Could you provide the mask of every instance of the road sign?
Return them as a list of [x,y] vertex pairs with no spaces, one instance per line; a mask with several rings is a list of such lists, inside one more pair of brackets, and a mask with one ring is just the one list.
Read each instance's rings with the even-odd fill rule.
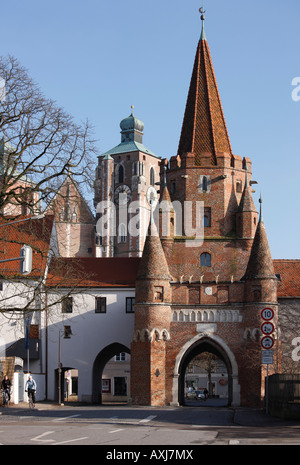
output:
[[262,364],[273,364],[273,351],[271,350],[263,350],[262,353]]
[[274,327],[273,323],[265,321],[261,326],[261,330],[265,335],[269,335],[274,332]]
[[269,308],[264,308],[266,309],[263,309],[261,313],[261,317],[266,321],[269,321],[273,319],[274,317],[274,313],[273,309]]
[[261,340],[261,344],[264,349],[271,349],[273,347],[274,341],[272,337],[268,336],[264,336]]

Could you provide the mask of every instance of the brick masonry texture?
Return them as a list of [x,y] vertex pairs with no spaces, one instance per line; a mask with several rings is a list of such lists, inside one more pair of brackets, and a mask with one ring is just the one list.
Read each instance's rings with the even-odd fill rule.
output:
[[[254,207],[251,189],[251,159],[238,157],[232,153],[207,41],[200,40],[196,54],[177,156],[161,162],[161,183],[166,182],[162,195],[165,200],[179,203],[182,207],[186,201],[203,202],[210,219],[204,228],[203,242],[194,243],[191,235],[182,228],[182,235],[178,235],[178,214],[174,215],[175,227],[160,241],[157,236],[149,234],[146,241],[136,285],[135,336],[132,346],[131,390],[133,401],[138,404],[165,405],[183,401],[184,373],[188,362],[198,353],[209,350],[222,358],[226,364],[228,373],[229,402],[250,406],[261,406],[264,386],[264,375],[261,363],[261,310],[270,305],[275,311],[274,323],[277,322],[277,280],[274,270],[263,220]],[[200,257],[204,253],[209,254],[211,262],[203,264]],[[184,225],[185,215],[183,210],[180,226]],[[277,351],[279,346],[277,339],[274,346]]]

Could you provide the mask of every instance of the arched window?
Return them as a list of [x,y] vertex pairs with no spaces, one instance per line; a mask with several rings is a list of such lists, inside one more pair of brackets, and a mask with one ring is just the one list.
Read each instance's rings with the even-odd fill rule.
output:
[[200,266],[205,266],[210,267],[211,265],[211,256],[210,254],[205,252],[206,253],[202,253],[200,257]]
[[123,183],[124,181],[124,167],[121,165],[119,165],[118,172],[118,183]]
[[153,186],[155,185],[155,172],[153,167],[151,167],[150,170],[150,185]]

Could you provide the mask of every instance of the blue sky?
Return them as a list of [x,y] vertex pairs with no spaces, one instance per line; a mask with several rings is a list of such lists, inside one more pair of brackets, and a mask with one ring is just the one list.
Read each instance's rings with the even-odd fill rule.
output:
[[[173,1],[169,0],[136,1],[70,0],[11,0],[1,4],[1,55],[13,54],[27,70],[46,96],[53,99],[78,120],[90,120],[101,153],[120,143],[120,121],[129,115],[133,104],[135,115],[145,123],[144,144],[162,158],[176,155],[187,95],[201,24],[199,12],[202,0]],[[250,157],[253,164],[253,179],[259,181],[253,198],[258,209],[260,191],[263,197],[264,217],[273,258],[300,258],[299,232],[300,228],[299,202],[300,194],[300,101],[292,100],[292,79],[300,77],[299,34],[300,0],[203,0],[206,11],[205,29],[212,57],[232,147],[235,154]]]

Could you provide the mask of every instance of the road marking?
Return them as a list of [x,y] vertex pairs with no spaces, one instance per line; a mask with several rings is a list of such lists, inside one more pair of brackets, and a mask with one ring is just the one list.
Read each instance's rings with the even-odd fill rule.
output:
[[52,445],[59,445],[68,443],[82,440],[87,439],[89,438],[87,437],[80,437],[82,438],[78,438],[64,441],[55,443]]
[[77,415],[72,415],[67,417],[63,417],[51,420],[54,422],[57,421],[63,421],[68,419],[71,418],[79,417],[81,415],[79,414],[75,414]]
[[231,439],[233,440],[229,440],[229,445],[237,445],[241,442],[239,440]]
[[141,422],[150,422],[152,419],[156,418],[156,415],[151,415],[142,420],[139,421]]
[[116,429],[118,430],[109,431],[109,433],[115,433],[121,431],[123,431],[123,429]]
[[31,439],[32,441],[43,442],[54,442],[54,439],[42,439],[43,437],[47,435],[52,434],[55,432],[53,431],[50,431],[43,433],[40,435],[36,436],[36,437]]
[[114,420],[120,418],[118,416],[114,416],[109,418],[110,420]]

